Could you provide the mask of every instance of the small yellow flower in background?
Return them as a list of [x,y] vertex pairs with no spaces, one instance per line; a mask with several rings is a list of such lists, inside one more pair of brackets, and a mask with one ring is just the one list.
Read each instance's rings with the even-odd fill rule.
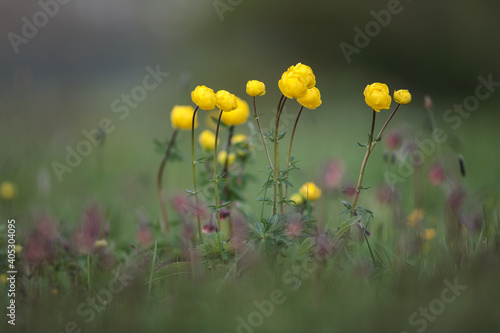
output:
[[17,188],[14,183],[7,181],[5,181],[1,183],[0,188],[0,197],[5,200],[10,200],[14,199],[17,195]]
[[52,295],[57,295],[58,294],[58,290],[56,289],[52,289],[51,291]]
[[220,164],[224,166],[226,162],[226,157],[227,159],[227,165],[230,166],[233,164],[236,158],[236,156],[234,153],[230,153],[228,157],[227,155],[227,151],[223,150],[218,154],[217,159],[219,163]]
[[304,199],[302,195],[298,193],[294,193],[290,198],[290,200],[294,201],[294,205],[299,206],[297,205],[301,205],[304,201]]
[[436,230],[433,228],[426,228],[424,231],[424,239],[428,241],[429,240],[431,240],[436,237]]
[[407,223],[410,227],[414,227],[415,226],[423,221],[424,213],[422,209],[418,208],[418,209],[413,210],[411,214],[407,217],[408,223]]
[[404,105],[410,103],[412,98],[412,97],[408,90],[404,90],[402,89],[394,92],[394,99],[396,103]]
[[20,254],[22,252],[23,248],[21,245],[17,244],[15,246],[15,252],[16,254]]
[[308,66],[301,63],[299,63],[294,66],[289,67],[293,73],[302,77],[306,83],[308,90],[316,85],[316,81],[315,76],[311,68],[311,67]]
[[193,103],[194,103],[200,108],[204,110],[211,110],[215,108],[216,102],[216,96],[213,90],[203,85],[204,86],[198,86],[192,91],[191,96]]
[[[172,110],[170,115],[171,119],[172,127],[176,129],[191,130],[192,126],[192,120],[194,112],[194,107],[190,106],[175,105]],[[195,128],[198,126],[197,117],[196,115],[195,122]]]
[[0,277],[0,282],[3,284],[7,284],[8,280],[7,279],[7,275],[5,274],[1,274]]
[[316,87],[315,87],[308,89],[308,90],[305,96],[301,98],[298,98],[297,101],[303,106],[310,109],[315,109],[321,105],[322,104],[320,92]]
[[265,85],[263,82],[255,80],[251,80],[247,82],[246,88],[246,92],[249,96],[253,96],[253,97],[257,96],[261,96],[265,95],[266,91],[265,90]]
[[[202,148],[206,151],[211,151],[214,149],[215,145],[215,135],[212,131],[208,130],[204,130],[199,136],[199,143]],[[218,145],[220,141],[218,138],[217,142],[217,146]]]
[[229,112],[235,110],[238,106],[238,102],[236,96],[232,94],[225,90],[219,90],[216,95],[216,104],[218,108],[225,112]]
[[247,135],[243,134],[237,134],[232,137],[231,142],[234,146],[235,145],[242,143],[248,143],[249,139]]
[[240,125],[246,122],[249,115],[249,107],[247,102],[237,97],[237,104],[238,104],[237,108],[230,112],[224,112],[222,115],[221,120],[225,125],[229,126],[233,126]]
[[322,193],[321,189],[318,188],[315,184],[311,182],[307,182],[301,187],[299,191],[302,196],[310,201],[314,201],[320,198]]
[[306,94],[308,89],[307,84],[301,76],[297,75],[292,72],[286,71],[282,76],[278,83],[279,88],[283,95],[290,99],[304,97]]
[[108,242],[104,239],[100,239],[102,240],[98,240],[94,242],[93,247],[96,248],[101,248],[106,247],[108,246]]
[[389,94],[389,90],[387,85],[382,83],[377,83],[377,82],[370,85],[367,85],[364,91],[365,100],[366,104],[374,110],[378,112],[382,109],[389,109],[391,102],[391,97]]

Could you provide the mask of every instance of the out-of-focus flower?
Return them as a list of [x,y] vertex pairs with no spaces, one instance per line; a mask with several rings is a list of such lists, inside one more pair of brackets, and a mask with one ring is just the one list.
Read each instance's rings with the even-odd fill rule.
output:
[[58,295],[59,292],[58,289],[52,289],[51,292],[52,295]]
[[43,216],[37,220],[35,229],[26,239],[24,245],[23,256],[31,266],[38,267],[52,260],[56,254],[56,242],[59,237],[59,231],[56,222],[48,216]]
[[17,195],[17,188],[15,184],[9,181],[5,181],[0,184],[0,197],[4,200],[13,200]]
[[436,186],[441,184],[444,181],[445,177],[445,173],[444,169],[441,164],[434,164],[429,168],[428,175],[428,179],[431,184]]
[[394,99],[396,103],[404,105],[410,103],[412,98],[412,97],[408,90],[402,89],[401,89],[394,92]]
[[254,96],[252,97],[265,95],[266,91],[265,90],[265,85],[263,82],[256,80],[251,80],[247,82],[246,89],[246,93],[250,96]]
[[224,151],[219,152],[217,158],[219,164],[224,165],[225,165],[227,158],[227,165],[230,166],[233,164],[236,158],[236,156],[234,153],[230,153],[228,157],[227,152],[228,151],[222,150]]
[[322,233],[323,234],[318,234],[315,238],[315,243],[314,258],[319,261],[323,261],[327,259],[329,256],[333,254],[334,250],[334,244],[333,239],[329,235]]
[[[194,112],[194,107],[190,106],[175,105],[172,110],[170,115],[172,127],[176,129],[191,130],[192,126],[192,120]],[[196,115],[195,120],[195,128],[198,126],[197,117]]]
[[215,108],[216,102],[216,96],[213,90],[203,85],[204,86],[198,86],[192,91],[191,96],[193,103],[194,103],[200,108],[204,110],[211,110]]
[[294,201],[294,203],[293,204],[297,206],[301,205],[304,201],[304,199],[301,194],[297,193],[291,195],[290,200]]
[[218,230],[217,226],[213,224],[210,221],[203,226],[202,232],[206,234],[208,234],[214,232],[218,232]]
[[237,97],[237,108],[230,112],[223,112],[222,117],[221,115],[221,120],[225,125],[230,126],[234,126],[242,124],[246,122],[249,115],[249,107],[247,102]]
[[309,109],[315,109],[321,105],[322,103],[321,99],[321,95],[319,89],[315,87],[313,87],[308,89],[306,95],[296,100],[303,106]]
[[3,284],[7,284],[8,280],[7,279],[7,275],[5,274],[1,274],[0,277],[0,282]]
[[302,233],[303,229],[303,224],[300,219],[301,218],[294,218],[288,225],[286,228],[286,236],[292,239],[300,237]]
[[95,242],[107,236],[108,230],[108,224],[104,217],[97,207],[92,207],[85,212],[85,216],[79,228],[76,232],[73,237],[73,241],[75,245],[77,251],[81,253],[87,253],[92,251],[94,247]]
[[365,100],[366,104],[374,110],[378,112],[382,109],[389,109],[392,100],[389,94],[389,90],[387,85],[382,83],[376,82],[370,85],[367,85],[364,91]]
[[461,187],[459,186],[455,186],[448,195],[447,201],[450,208],[454,211],[458,210],[463,204],[464,199],[466,194],[465,190]]
[[236,96],[232,94],[225,90],[219,90],[216,95],[216,104],[219,109],[225,112],[230,112],[238,108],[238,102]]
[[384,140],[383,141],[386,148],[391,151],[397,150],[400,146],[402,142],[402,136],[400,132],[398,131],[392,131],[390,132],[384,136]]
[[93,247],[97,249],[97,248],[101,248],[109,246],[108,245],[108,241],[107,243],[106,239],[99,239],[101,240],[96,240],[93,245]]
[[353,198],[356,192],[356,186],[352,185],[348,186],[346,186],[343,190],[343,194],[349,198]]
[[311,182],[307,182],[301,187],[299,191],[301,195],[305,198],[310,201],[314,201],[320,198],[322,193],[321,189],[318,188],[315,184]]
[[378,200],[381,204],[393,204],[397,199],[397,193],[394,188],[387,184],[386,184],[379,186],[376,191],[376,196]]
[[334,159],[327,163],[323,177],[323,188],[327,190],[336,190],[340,187],[345,171],[345,164],[342,160],[338,159]]
[[428,241],[431,240],[436,237],[436,230],[433,228],[426,228],[424,231],[424,239]]
[[433,106],[433,102],[430,96],[426,95],[424,97],[424,106],[427,110],[431,110]]
[[231,142],[234,146],[235,145],[242,143],[248,143],[249,139],[247,138],[249,137],[244,134],[237,134],[232,137]]
[[[208,152],[213,150],[215,146],[215,135],[212,131],[208,130],[205,130],[201,132],[201,133],[198,140],[200,145],[204,150]],[[218,145],[220,141],[218,138],[217,142],[217,146]]]
[[409,222],[407,222],[410,227],[413,227],[422,222],[424,217],[424,213],[422,209],[420,208],[416,208],[418,209],[414,209],[410,215],[408,215],[407,220]]
[[137,241],[139,245],[146,248],[151,246],[153,242],[153,235],[150,226],[146,224],[140,224],[137,229],[136,238]]
[[20,254],[22,252],[23,248],[24,247],[18,244],[16,244],[15,247],[15,252],[16,254]]
[[223,220],[230,216],[230,210],[228,209],[222,208],[221,210],[220,208],[219,215],[221,220]]

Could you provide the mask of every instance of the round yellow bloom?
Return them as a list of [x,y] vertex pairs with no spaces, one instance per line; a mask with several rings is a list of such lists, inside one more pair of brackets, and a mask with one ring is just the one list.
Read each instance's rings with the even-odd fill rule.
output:
[[289,70],[291,69],[294,73],[302,77],[306,83],[308,89],[309,89],[315,86],[316,82],[315,76],[311,68],[311,67],[308,66],[301,63],[299,63],[294,66],[291,66]]
[[[199,136],[199,143],[202,148],[206,151],[211,151],[214,149],[215,145],[215,135],[212,131],[208,130],[204,130]],[[218,138],[217,142],[217,146],[218,145],[220,141]]]
[[300,98],[305,96],[308,89],[306,81],[299,75],[297,75],[290,71],[288,71],[283,73],[281,78],[278,83],[279,88],[283,95],[289,98]]
[[204,110],[211,110],[215,108],[216,102],[216,96],[213,90],[203,85],[204,86],[198,86],[192,91],[191,96],[193,103],[194,103],[200,108]]
[[[194,108],[191,106],[185,106],[177,105],[173,107],[170,115],[171,117],[171,121],[172,127],[176,129],[191,130],[192,126],[192,120],[194,112]],[[197,117],[196,115],[195,122],[195,128],[198,126]]]
[[320,198],[322,193],[321,189],[318,188],[315,184],[311,182],[307,182],[301,187],[299,191],[302,196],[310,201],[314,201]]
[[305,96],[301,98],[298,98],[297,101],[303,106],[310,109],[315,109],[321,105],[322,104],[320,92],[316,87],[315,87],[308,89],[308,90]]
[[411,227],[417,226],[416,225],[423,221],[424,215],[424,211],[420,208],[416,208],[418,209],[413,210],[411,214],[407,216],[408,224]]
[[218,163],[224,166],[226,162],[226,158],[227,160],[227,165],[230,166],[233,164],[236,158],[236,156],[234,153],[230,153],[228,157],[227,155],[227,151],[223,150],[224,151],[219,152],[217,157]]
[[430,240],[436,237],[436,230],[433,228],[426,228],[424,231],[424,239],[426,240]]
[[231,143],[234,145],[241,143],[247,143],[249,141],[248,136],[247,136],[244,134],[236,134],[238,135],[234,135],[231,140]]
[[367,85],[364,91],[365,100],[366,104],[374,110],[378,112],[382,109],[389,109],[391,102],[391,97],[389,94],[389,90],[387,84],[377,83],[377,82],[370,85]]
[[5,181],[1,183],[0,188],[0,197],[5,200],[10,200],[14,199],[17,195],[17,188],[13,183],[8,181]]
[[290,200],[294,201],[293,205],[297,205],[295,206],[301,205],[304,201],[304,199],[302,195],[298,193],[294,193],[290,198]]
[[104,239],[100,239],[102,240],[98,240],[94,242],[93,246],[94,248],[98,248],[107,247],[108,246],[108,242]]
[[15,247],[15,253],[18,254],[22,252],[23,248],[24,247],[18,244],[16,244]]
[[0,282],[3,284],[7,284],[8,280],[7,279],[7,275],[5,274],[1,274],[0,277]]
[[237,101],[238,107],[230,112],[224,112],[222,115],[221,120],[225,125],[230,126],[234,126],[242,124],[246,122],[249,115],[249,107],[247,102],[237,97]]
[[394,92],[394,99],[396,102],[396,103],[404,105],[410,103],[412,98],[412,97],[408,90],[401,89]]
[[265,85],[263,82],[255,80],[250,80],[249,82],[248,80],[246,87],[246,91],[249,96],[254,96],[252,97],[265,95],[266,91],[265,90]]
[[238,104],[236,96],[224,90],[219,90],[216,95],[216,103],[217,107],[223,111],[228,112],[235,110],[238,106]]

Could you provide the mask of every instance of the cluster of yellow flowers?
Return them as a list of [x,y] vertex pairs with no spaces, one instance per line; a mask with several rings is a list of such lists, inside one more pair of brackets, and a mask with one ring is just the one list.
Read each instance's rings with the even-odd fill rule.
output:
[[316,79],[312,70],[309,66],[299,63],[297,65],[289,67],[287,71],[283,73],[281,78],[278,83],[279,88],[283,95],[291,99],[296,98],[299,103],[303,106],[310,109],[315,109],[322,104],[320,90],[315,87],[316,83]]
[[[382,83],[376,82],[370,85],[367,85],[364,91],[365,100],[366,104],[379,113],[381,109],[389,109],[392,101],[391,97],[389,93],[389,89],[387,85]],[[394,92],[394,99],[397,103],[402,105],[407,104],[411,102],[411,95],[408,90],[401,89]]]
[[298,193],[293,194],[290,198],[290,200],[294,201],[296,206],[302,205],[305,201],[306,200],[310,201],[310,202],[318,200],[321,196],[322,192],[321,189],[311,182],[307,182],[301,187]]

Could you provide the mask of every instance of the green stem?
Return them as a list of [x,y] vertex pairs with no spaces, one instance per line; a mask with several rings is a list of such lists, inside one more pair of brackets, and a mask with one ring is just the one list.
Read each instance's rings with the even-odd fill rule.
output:
[[[290,165],[291,151],[295,132],[301,113],[304,107],[302,105],[298,113],[292,130],[290,140],[287,157],[286,169],[288,170],[288,169]],[[288,198],[288,186],[289,185],[285,184],[285,198]],[[290,172],[288,171],[287,170],[286,175],[287,180]],[[285,213],[286,211],[286,205],[285,207]]]
[[[275,128],[274,145],[274,164],[275,168],[273,169],[274,183],[274,188],[273,215],[276,215],[277,205],[277,188],[278,184],[277,180],[279,171],[280,173],[279,160],[279,154],[278,135],[279,121],[281,114],[282,110],[287,99],[284,95],[282,95],[280,101],[278,109],[276,116]],[[281,183],[279,188],[280,202],[283,196]],[[280,205],[280,213],[283,214],[281,203]]]
[[176,139],[177,134],[179,130],[175,129],[173,133],[166,151],[160,165],[157,177],[157,189],[160,202],[162,218],[163,222],[161,225],[163,231],[169,231],[170,227],[167,214],[165,199],[163,195],[162,187],[163,173],[166,163],[170,155],[171,151]]
[[253,102],[255,117],[259,129],[266,153],[271,170],[273,170],[273,163],[272,163],[265,138],[263,134],[262,128],[261,126],[259,117],[257,113],[256,106],[256,98],[254,95],[253,100]]
[[194,111],[192,119],[191,143],[192,163],[192,168],[193,178],[194,188],[195,206],[198,228],[198,232],[201,245],[202,243],[203,245],[202,231],[200,218],[199,211],[198,207],[199,205],[197,194],[198,194],[197,187],[196,177],[195,166],[194,142],[195,122],[196,118],[196,114],[198,110],[198,106],[197,106]]
[[220,218],[218,193],[217,182],[218,182],[217,175],[217,143],[219,132],[220,123],[223,111],[221,109],[218,119],[216,130],[215,138],[214,157],[214,179],[215,199],[216,215],[217,219],[218,231],[219,233],[221,230]]

